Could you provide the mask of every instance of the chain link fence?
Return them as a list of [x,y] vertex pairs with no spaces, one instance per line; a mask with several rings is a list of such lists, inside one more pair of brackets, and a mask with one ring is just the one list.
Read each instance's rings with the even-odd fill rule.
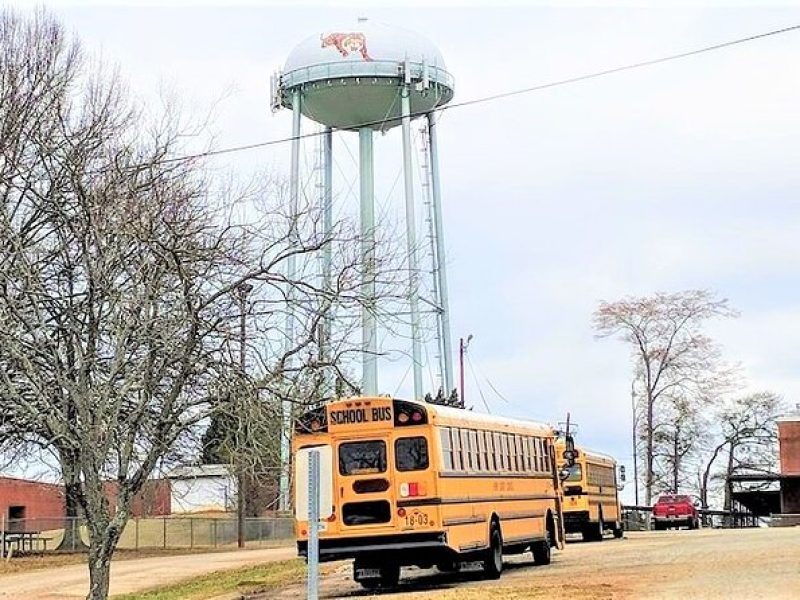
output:
[[[127,523],[120,537],[118,550],[170,549],[235,548],[237,544],[237,519],[228,517],[216,517],[173,516],[167,517],[132,518]],[[78,551],[84,549],[89,541],[88,530],[84,520],[75,518],[31,518],[0,522],[0,546],[5,556],[10,551],[14,553],[39,553],[55,551]],[[288,542],[294,539],[294,522],[292,517],[274,517],[246,518],[245,523],[245,539],[247,546],[270,545],[281,542]]]

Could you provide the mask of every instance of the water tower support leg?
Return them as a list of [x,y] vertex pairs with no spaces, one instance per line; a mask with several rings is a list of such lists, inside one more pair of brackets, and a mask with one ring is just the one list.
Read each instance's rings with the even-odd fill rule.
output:
[[359,129],[360,208],[362,249],[362,320],[362,395],[374,395],[378,394],[377,371],[377,330],[375,314],[375,238],[374,205],[373,142],[373,132],[369,127]]
[[[301,116],[301,96],[299,90],[294,90],[292,100],[292,113],[293,117],[290,176],[290,216],[291,220],[289,236],[291,244],[296,245],[298,232],[296,220],[299,209],[299,174],[300,152]],[[291,422],[291,403],[285,398],[281,403],[281,442],[280,446],[281,466],[279,485],[279,506],[281,510],[288,510],[290,506],[289,493],[289,474],[290,452]],[[289,305],[286,317],[286,336],[287,352],[292,350],[294,343],[293,287],[291,283],[297,279],[297,267],[296,258],[293,254],[287,260],[287,277],[289,282],[288,297]]]
[[429,112],[427,116],[430,146],[431,179],[432,185],[432,198],[434,213],[434,226],[436,246],[437,273],[441,307],[440,314],[444,356],[443,360],[444,366],[445,393],[449,394],[453,388],[452,350],[449,317],[449,307],[443,225],[438,154],[438,144],[436,132],[435,113]]
[[403,160],[406,229],[408,261],[408,293],[411,324],[414,395],[415,399],[419,400],[423,399],[420,330],[418,296],[418,275],[416,229],[411,150],[410,95],[409,83],[402,87],[401,95]]
[[[331,127],[326,127],[323,136],[323,180],[322,201],[323,235],[324,239],[329,240],[332,233],[333,223],[332,198],[332,131]],[[324,330],[321,342],[321,352],[323,361],[327,363],[331,361],[331,341],[333,321],[333,316],[329,310],[325,316],[323,323]],[[323,289],[329,290],[331,286],[332,254],[331,242],[329,241],[323,249]],[[325,367],[323,380],[324,384],[324,394],[332,396],[336,393],[333,378],[333,370],[329,367]]]

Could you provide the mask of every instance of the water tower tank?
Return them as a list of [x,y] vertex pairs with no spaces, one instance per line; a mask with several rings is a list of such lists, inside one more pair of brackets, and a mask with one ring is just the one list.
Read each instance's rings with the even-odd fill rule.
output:
[[279,103],[291,108],[295,92],[299,92],[302,114],[318,123],[340,129],[357,129],[369,123],[372,129],[383,130],[399,124],[401,105],[399,89],[404,82],[412,82],[410,101],[412,115],[423,114],[450,101],[453,95],[453,77],[447,72],[441,52],[429,40],[411,31],[366,20],[361,18],[357,23],[348,27],[321,32],[304,40],[288,55],[280,82]]

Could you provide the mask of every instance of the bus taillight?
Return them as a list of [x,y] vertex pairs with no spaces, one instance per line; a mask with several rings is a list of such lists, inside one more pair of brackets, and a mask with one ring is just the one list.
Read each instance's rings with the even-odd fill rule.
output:
[[401,483],[400,485],[399,492],[401,497],[413,497],[424,496],[426,495],[426,491],[424,483],[412,482],[407,483]]

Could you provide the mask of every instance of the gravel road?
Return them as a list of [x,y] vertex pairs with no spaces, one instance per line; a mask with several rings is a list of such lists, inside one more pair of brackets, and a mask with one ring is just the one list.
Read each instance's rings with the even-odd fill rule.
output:
[[[552,565],[540,567],[533,566],[529,555],[508,559],[505,573],[499,581],[484,581],[474,569],[456,575],[439,573],[433,570],[404,569],[400,587],[393,593],[380,594],[381,599],[420,598],[443,600],[485,600],[489,598],[517,599],[562,597],[609,599],[657,598],[662,599],[800,599],[800,528],[678,531],[630,533],[622,540],[607,539],[599,543],[570,542],[565,550],[554,554]],[[345,567],[325,579],[321,591],[321,599],[373,597],[350,580],[350,568]],[[305,598],[304,590],[298,586],[270,596],[270,600]]]
[[[265,562],[295,558],[296,550],[292,547],[277,548],[145,558],[112,562],[111,574],[111,594],[124,594],[174,582],[216,571],[248,566]],[[17,600],[72,600],[85,597],[88,591],[88,572],[85,563],[0,577],[0,599]]]

